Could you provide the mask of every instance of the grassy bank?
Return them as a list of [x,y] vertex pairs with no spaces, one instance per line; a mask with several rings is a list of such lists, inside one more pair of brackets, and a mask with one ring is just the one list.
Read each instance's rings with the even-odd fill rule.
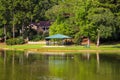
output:
[[43,47],[43,45],[35,44],[30,44],[18,45],[1,45],[0,43],[0,48],[3,49],[18,49],[22,50],[31,49],[41,49],[39,48]]
[[59,51],[70,52],[74,51],[72,52],[81,51],[109,51],[120,52],[120,44],[112,45],[102,45],[99,47],[94,46],[96,45],[91,45],[90,48],[86,48],[85,46],[74,46],[76,45],[68,46],[60,46],[62,47],[58,46],[48,46],[37,44],[31,44],[17,45],[10,46],[2,44],[0,44],[0,49],[4,49],[19,50],[24,50],[39,51],[40,52],[45,51],[43,52],[48,51],[55,52]]

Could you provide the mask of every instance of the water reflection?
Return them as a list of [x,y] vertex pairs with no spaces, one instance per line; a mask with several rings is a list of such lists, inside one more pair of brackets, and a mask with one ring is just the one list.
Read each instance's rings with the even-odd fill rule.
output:
[[61,53],[57,54],[56,53],[51,55],[49,53],[47,54],[37,54],[30,52],[11,51],[0,51],[0,80],[119,80],[120,78],[120,63],[119,65],[120,59],[120,55],[118,54],[102,54],[98,52],[92,54],[88,52],[84,53],[76,53],[64,54],[66,53],[59,54]]

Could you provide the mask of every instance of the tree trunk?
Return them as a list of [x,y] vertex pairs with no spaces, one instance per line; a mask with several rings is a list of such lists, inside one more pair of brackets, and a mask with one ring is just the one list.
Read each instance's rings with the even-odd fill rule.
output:
[[98,30],[97,42],[97,47],[99,47],[100,41],[100,31]]
[[13,33],[13,38],[15,38],[15,29],[14,18],[14,14],[13,17],[13,31],[12,29]]
[[4,23],[4,39],[6,43],[6,25]]
[[23,37],[24,35],[23,36],[24,30],[24,21],[22,24],[22,27],[20,35],[21,36]]

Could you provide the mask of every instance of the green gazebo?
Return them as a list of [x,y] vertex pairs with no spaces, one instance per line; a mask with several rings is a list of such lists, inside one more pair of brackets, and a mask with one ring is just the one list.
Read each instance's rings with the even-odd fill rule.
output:
[[62,40],[66,39],[70,39],[71,37],[64,35],[60,34],[56,34],[45,38],[46,40],[46,44],[49,45],[50,44],[49,40],[53,39],[54,41],[54,45],[55,43],[55,39],[62,39]]

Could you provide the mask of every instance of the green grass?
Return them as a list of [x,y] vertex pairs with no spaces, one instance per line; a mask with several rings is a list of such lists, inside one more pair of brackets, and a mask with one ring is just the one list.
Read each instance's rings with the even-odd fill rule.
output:
[[35,51],[35,49],[39,51],[51,51],[49,50],[54,51],[64,51],[67,50],[65,51],[69,50],[68,51],[72,50],[70,51],[74,50],[72,51],[79,50],[102,50],[100,51],[105,50],[107,50],[112,51],[112,50],[116,51],[120,51],[120,44],[112,45],[102,45],[99,47],[94,46],[96,45],[91,45],[90,48],[86,48],[85,46],[74,46],[76,45],[71,46],[59,47],[55,46],[57,47],[43,47],[46,45],[35,44],[31,44],[17,45],[11,45],[13,46],[8,45],[4,45],[0,44],[0,48],[2,49],[6,48],[7,49],[23,50],[29,50],[34,49]]
[[[4,48],[13,49],[38,49],[42,47],[44,45],[34,44],[25,44],[23,45],[8,45],[4,46]],[[1,48],[1,47],[0,46],[0,48]]]
[[52,49],[61,50],[119,50],[120,48],[118,47],[105,45],[103,46],[98,47],[94,46],[90,46],[90,48],[86,48],[85,46],[73,46],[59,47],[53,47],[49,48],[49,47],[45,49],[49,49],[54,50]]

